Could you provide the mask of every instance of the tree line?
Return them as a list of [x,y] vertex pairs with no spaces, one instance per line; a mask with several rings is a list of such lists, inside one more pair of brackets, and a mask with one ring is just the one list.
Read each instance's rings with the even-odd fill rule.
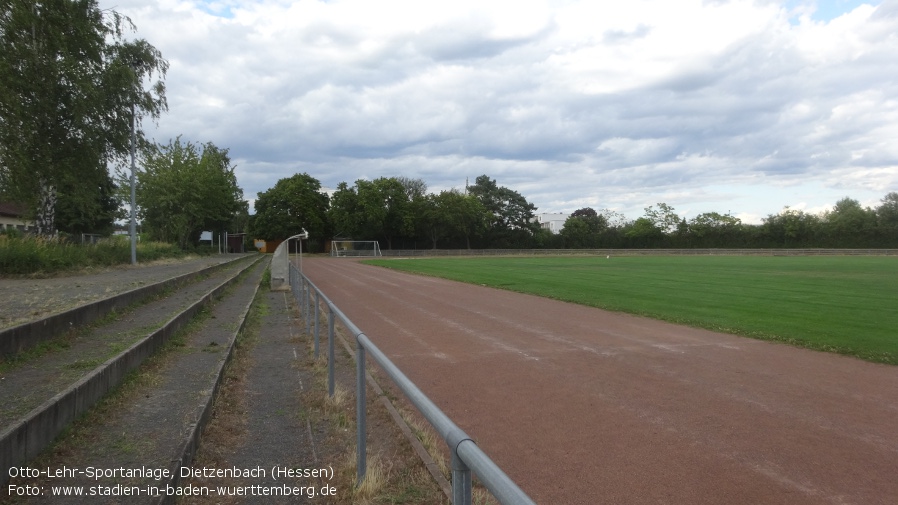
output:
[[876,208],[862,207],[857,200],[845,198],[836,202],[832,210],[819,215],[788,208],[764,218],[762,224],[746,224],[730,213],[705,212],[688,220],[677,215],[674,208],[664,202],[645,208],[645,214],[633,220],[608,209],[581,208],[572,213],[558,235],[542,228],[534,219],[536,207],[517,191],[500,185],[487,175],[481,175],[462,191],[454,189],[429,194],[424,180],[405,177],[383,177],[372,180],[358,180],[352,185],[342,181],[330,197],[323,190],[319,181],[305,172],[280,180],[270,189],[257,195],[254,215],[249,217],[249,232],[253,237],[268,240],[284,239],[304,228],[309,231],[313,250],[323,250],[330,239],[377,240],[383,249],[532,248],[809,248],[819,247],[848,248],[862,247],[885,248],[898,247],[898,192],[888,193]]

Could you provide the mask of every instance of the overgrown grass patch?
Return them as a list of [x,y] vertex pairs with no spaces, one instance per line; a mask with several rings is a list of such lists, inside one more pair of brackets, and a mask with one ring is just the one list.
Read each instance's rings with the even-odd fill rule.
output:
[[[80,244],[59,240],[28,236],[18,237],[0,233],[0,275],[19,275],[50,274],[87,268],[106,267],[130,263],[130,243],[127,238],[115,237],[101,240],[94,244]],[[137,255],[140,262],[146,262],[169,258],[179,258],[192,254],[208,252],[207,248],[185,251],[173,244],[158,242],[142,242],[137,244]]]
[[390,268],[505,289],[611,310],[625,312],[708,329],[851,355],[875,362],[898,364],[898,312],[894,309],[898,294],[898,258],[845,256],[811,257],[694,256],[602,257],[444,258],[405,260],[371,260],[366,263]]

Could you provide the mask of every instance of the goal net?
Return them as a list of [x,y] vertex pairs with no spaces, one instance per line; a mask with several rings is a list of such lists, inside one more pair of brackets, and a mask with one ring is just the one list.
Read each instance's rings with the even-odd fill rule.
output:
[[378,241],[338,241],[334,240],[331,246],[331,256],[340,257],[369,257],[382,256]]

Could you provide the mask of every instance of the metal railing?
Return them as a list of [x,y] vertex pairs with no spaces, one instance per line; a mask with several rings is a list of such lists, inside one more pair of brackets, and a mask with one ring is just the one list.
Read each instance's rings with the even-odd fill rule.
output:
[[366,474],[366,374],[365,369],[366,353],[375,361],[446,442],[451,455],[451,497],[453,505],[472,505],[472,471],[502,505],[535,503],[486,455],[466,433],[459,428],[409,379],[387,358],[385,354],[306,277],[291,262],[289,273],[289,284],[294,297],[300,305],[307,335],[314,333],[314,356],[319,356],[321,302],[327,307],[328,327],[328,394],[334,396],[334,320],[338,318],[356,342],[357,430],[357,481],[361,484]]
[[898,256],[898,249],[881,249],[875,248],[845,249],[804,248],[798,249],[776,248],[743,248],[739,249],[725,248],[635,249],[411,249],[381,250],[384,257],[449,256],[669,256],[673,255],[692,256],[723,256],[727,255],[748,256]]

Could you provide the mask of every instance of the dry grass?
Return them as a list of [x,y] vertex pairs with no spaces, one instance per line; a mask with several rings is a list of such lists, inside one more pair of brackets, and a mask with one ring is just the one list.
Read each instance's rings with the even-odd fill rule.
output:
[[[306,366],[315,373],[315,389],[305,395],[307,410],[306,414],[312,424],[324,422],[329,426],[328,444],[332,455],[330,460],[338,462],[334,486],[338,489],[337,504],[373,504],[377,503],[433,505],[449,502],[430,475],[410,445],[381,404],[378,396],[369,390],[367,411],[368,443],[365,479],[357,484],[356,422],[355,411],[355,363],[350,353],[340,344],[335,350],[336,377],[334,397],[327,394],[328,355],[326,325],[322,331],[318,359],[313,357],[314,335],[300,335],[307,342],[308,356]],[[296,311],[298,331],[304,332],[305,327]]]

